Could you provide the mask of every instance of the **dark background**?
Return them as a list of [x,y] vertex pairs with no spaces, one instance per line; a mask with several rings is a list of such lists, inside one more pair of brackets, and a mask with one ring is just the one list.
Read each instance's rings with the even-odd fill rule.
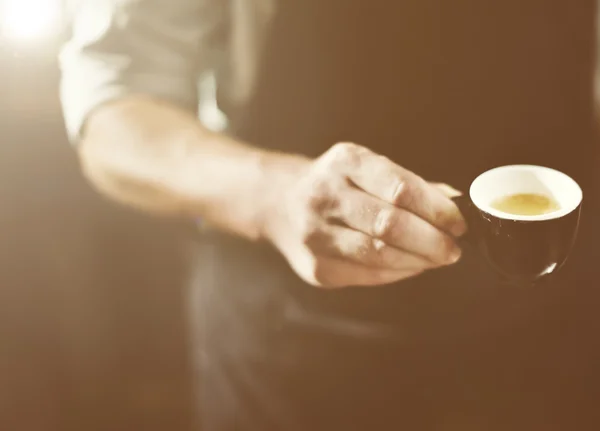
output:
[[[193,409],[187,321],[184,258],[185,246],[176,227],[165,221],[152,219],[112,205],[97,196],[80,177],[74,153],[65,140],[57,93],[58,73],[55,55],[59,41],[32,49],[18,49],[0,40],[0,250],[0,429],[5,430],[186,430],[190,429]],[[570,102],[567,110],[546,94],[537,94],[534,87],[522,94],[539,101],[535,115],[546,115],[553,129],[576,132],[531,134],[527,115],[523,115],[522,134],[547,140],[549,145],[569,146],[569,138],[596,146],[595,132],[592,123],[592,79],[595,5],[592,1],[558,2],[528,0],[503,9],[519,26],[517,30],[498,25],[509,50],[518,45],[515,38],[526,36],[532,51],[515,55],[522,63],[523,76],[540,60],[550,65],[540,79],[556,82],[558,96]],[[572,281],[572,289],[546,295],[547,339],[539,341],[554,360],[544,366],[556,366],[556,381],[542,383],[540,390],[560,385],[573,392],[572,415],[585,410],[585,423],[572,429],[587,429],[595,409],[600,378],[599,317],[600,294],[597,290],[597,210],[596,187],[586,174],[586,200],[580,240],[563,276]],[[524,7],[528,16],[537,16],[535,23],[518,19]],[[509,77],[514,85],[522,85],[519,73]],[[590,151],[589,165],[598,163]],[[533,346],[523,346],[523,356]],[[523,105],[515,99],[515,110]],[[557,120],[566,127],[556,127]]]
[[190,428],[191,406],[187,332],[184,303],[183,274],[183,250],[178,228],[165,221],[152,219],[110,204],[96,195],[80,177],[74,151],[66,142],[57,93],[59,75],[55,55],[56,45],[18,50],[5,43],[0,55],[0,429],[10,431],[127,430],[186,430]]

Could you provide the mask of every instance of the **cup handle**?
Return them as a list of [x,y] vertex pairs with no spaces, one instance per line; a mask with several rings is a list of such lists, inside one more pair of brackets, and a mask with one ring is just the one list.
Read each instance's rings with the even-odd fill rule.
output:
[[462,247],[474,248],[477,246],[475,229],[476,229],[474,206],[468,194],[464,194],[451,199],[457,206],[460,211],[467,222],[468,230],[464,235],[457,240],[458,244]]

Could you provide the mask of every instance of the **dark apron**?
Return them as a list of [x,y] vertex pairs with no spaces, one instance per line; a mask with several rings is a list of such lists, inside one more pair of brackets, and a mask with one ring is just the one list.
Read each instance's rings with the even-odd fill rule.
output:
[[[203,431],[248,430],[441,430],[494,429],[501,422],[516,431],[538,395],[521,387],[524,371],[514,359],[516,350],[536,337],[530,327],[544,303],[537,291],[509,288],[496,282],[479,259],[467,252],[460,264],[394,285],[379,288],[324,291],[303,284],[279,255],[267,245],[252,244],[212,232],[201,237],[202,249],[198,268],[199,306],[203,336],[201,378]],[[547,66],[541,58],[538,70],[527,72],[528,48],[505,28],[527,19],[500,4],[484,7],[481,1],[451,2],[435,1],[282,0],[267,46],[258,90],[243,119],[232,128],[237,137],[263,147],[318,156],[337,141],[353,141],[369,147],[432,181],[443,181],[465,191],[475,175],[498,164],[533,163],[551,165],[575,175],[579,161],[565,157],[564,146],[547,145],[552,139],[571,138],[578,125],[566,126],[566,131],[546,122],[539,98],[558,93],[550,79],[535,75]],[[577,105],[564,94],[559,103]],[[507,402],[514,417],[507,417]]]

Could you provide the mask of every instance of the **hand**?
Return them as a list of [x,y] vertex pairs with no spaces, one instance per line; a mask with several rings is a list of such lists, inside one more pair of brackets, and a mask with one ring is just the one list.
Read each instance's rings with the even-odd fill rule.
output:
[[356,144],[342,143],[334,146],[320,157],[312,161],[302,160],[287,181],[279,181],[280,193],[266,214],[264,222],[266,238],[283,254],[297,274],[311,285],[322,287],[371,286],[387,284],[418,275],[426,270],[454,263],[460,258],[461,251],[453,239],[466,231],[465,221],[449,196],[457,193],[447,186],[430,184],[417,175],[401,167],[384,157]]

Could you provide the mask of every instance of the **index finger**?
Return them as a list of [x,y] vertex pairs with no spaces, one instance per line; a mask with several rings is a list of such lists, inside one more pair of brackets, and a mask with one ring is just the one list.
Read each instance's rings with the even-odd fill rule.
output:
[[427,221],[434,226],[458,237],[466,232],[466,223],[458,208],[450,198],[416,174],[394,163],[386,157],[374,153],[369,150],[361,151],[359,163],[349,169],[347,175],[351,182],[366,192],[391,204],[409,211]]

